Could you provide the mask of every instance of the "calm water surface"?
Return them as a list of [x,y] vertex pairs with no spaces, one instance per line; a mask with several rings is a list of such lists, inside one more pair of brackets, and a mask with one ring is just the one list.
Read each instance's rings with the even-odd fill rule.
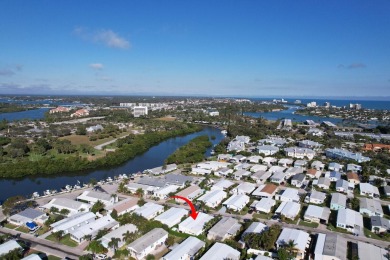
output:
[[[44,176],[46,177],[27,177],[20,179],[0,179],[0,202],[11,196],[20,195],[30,196],[34,192],[38,192],[42,195],[43,191],[50,189],[54,189],[59,190],[67,184],[74,185],[79,181],[82,183],[88,183],[91,178],[99,180],[125,173],[128,174],[163,165],[165,159],[178,148],[189,142],[192,139],[201,135],[215,136],[217,138],[211,141],[214,145],[219,143],[224,138],[219,129],[209,127],[205,127],[202,131],[184,136],[181,137],[171,138],[153,147],[143,154],[132,159],[122,165],[108,169],[91,171],[87,172],[82,172],[75,174]],[[209,157],[212,148],[209,148],[205,154]]]

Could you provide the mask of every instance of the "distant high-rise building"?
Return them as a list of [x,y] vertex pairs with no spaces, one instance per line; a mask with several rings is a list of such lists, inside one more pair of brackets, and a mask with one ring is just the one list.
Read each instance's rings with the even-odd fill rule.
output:
[[307,107],[317,107],[317,103],[314,101],[307,103]]
[[357,103],[355,104],[350,103],[349,106],[350,109],[356,109],[357,110],[362,109],[362,105]]
[[145,115],[149,114],[148,113],[148,108],[145,106],[135,106],[133,109],[133,113],[134,117],[139,117]]

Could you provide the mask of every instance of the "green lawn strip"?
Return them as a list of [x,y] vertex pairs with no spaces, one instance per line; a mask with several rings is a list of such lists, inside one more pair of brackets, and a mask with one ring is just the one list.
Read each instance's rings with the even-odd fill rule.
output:
[[384,241],[386,241],[390,242],[390,236],[385,236],[387,235],[382,236],[379,234],[375,234],[375,233],[370,231],[369,229],[365,228],[364,229],[364,233],[366,237]]
[[29,229],[27,227],[23,226],[19,226],[19,227],[15,229],[15,230],[25,233],[29,233]]
[[52,234],[45,238],[48,240],[56,242],[60,242],[60,243],[71,247],[75,247],[78,246],[78,243],[74,241],[70,238],[70,234],[68,234],[62,237],[63,238],[59,241],[57,241],[57,240],[53,234]]
[[300,225],[313,228],[317,228],[319,225],[319,224],[314,222],[310,222],[302,221],[302,219],[299,223],[299,225]]

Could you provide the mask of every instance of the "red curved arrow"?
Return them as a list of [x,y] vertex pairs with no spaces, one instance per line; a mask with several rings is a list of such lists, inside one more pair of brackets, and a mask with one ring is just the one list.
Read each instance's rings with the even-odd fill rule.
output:
[[199,213],[197,213],[195,208],[192,202],[187,198],[180,196],[172,196],[172,198],[176,198],[184,200],[190,207],[191,209],[191,214],[190,216],[195,220],[197,217]]

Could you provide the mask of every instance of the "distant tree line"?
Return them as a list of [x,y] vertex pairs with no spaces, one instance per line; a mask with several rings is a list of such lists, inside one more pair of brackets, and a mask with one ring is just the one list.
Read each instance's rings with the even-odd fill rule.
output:
[[[149,132],[142,135],[138,135],[125,139],[127,143],[121,143],[119,148],[113,152],[108,152],[106,156],[92,161],[80,156],[68,156],[64,157],[60,156],[56,157],[44,156],[40,159],[36,161],[31,161],[26,157],[16,157],[13,161],[9,162],[0,163],[0,177],[9,178],[17,178],[30,175],[49,175],[89,170],[119,165],[147,151],[148,149],[166,139],[199,131],[202,130],[200,126],[188,124],[180,124],[170,131]],[[62,153],[71,153],[73,148],[67,141],[58,143],[56,149]],[[16,153],[28,152],[28,146],[20,140],[12,147]]]

